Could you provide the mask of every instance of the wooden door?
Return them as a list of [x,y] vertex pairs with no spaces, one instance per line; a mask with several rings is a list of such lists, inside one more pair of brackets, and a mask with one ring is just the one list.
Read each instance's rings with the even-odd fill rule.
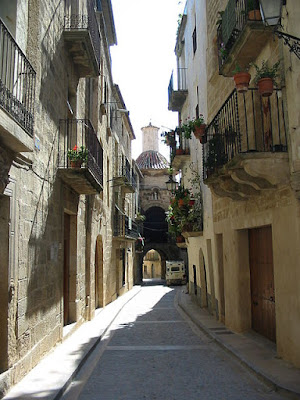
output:
[[275,342],[276,340],[275,302],[274,278],[273,265],[272,236],[272,228],[269,226],[249,230],[249,247],[250,269],[251,289],[252,311],[252,329],[256,331],[271,340]]
[[70,292],[69,288],[70,282],[69,276],[70,276],[70,224],[70,217],[68,214],[64,214],[64,277],[63,282],[64,280],[63,295],[64,317],[64,325],[66,325],[70,322],[69,319],[69,300]]

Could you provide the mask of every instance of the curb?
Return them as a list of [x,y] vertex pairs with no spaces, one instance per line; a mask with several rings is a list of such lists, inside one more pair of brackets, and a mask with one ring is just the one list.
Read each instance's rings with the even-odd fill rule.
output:
[[291,399],[298,400],[300,399],[300,394],[277,383],[273,379],[257,368],[257,367],[242,356],[231,346],[227,344],[222,342],[213,332],[209,331],[205,325],[194,316],[192,312],[187,305],[183,304],[181,300],[181,292],[178,297],[178,305],[182,310],[192,321],[199,328],[209,337],[213,339],[220,347],[230,354],[252,373],[256,375],[258,379],[262,381],[268,386],[274,389],[278,393],[285,395]]

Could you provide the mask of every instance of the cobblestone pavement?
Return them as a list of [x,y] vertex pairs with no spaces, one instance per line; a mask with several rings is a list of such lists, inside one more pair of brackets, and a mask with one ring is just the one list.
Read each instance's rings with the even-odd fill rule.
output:
[[170,288],[163,286],[146,287],[126,305],[105,336],[75,378],[62,398],[64,400],[141,400],[147,399],[166,400],[242,400],[278,400],[284,398],[265,385],[245,369],[234,359],[206,336],[176,307],[176,293],[183,288]]

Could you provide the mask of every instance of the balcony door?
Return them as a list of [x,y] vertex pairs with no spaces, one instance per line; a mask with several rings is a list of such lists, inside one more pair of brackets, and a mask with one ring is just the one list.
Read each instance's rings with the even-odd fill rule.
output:
[[276,340],[275,302],[274,278],[273,265],[272,234],[271,226],[249,229],[249,250],[250,266],[251,288],[252,314],[252,329],[271,340],[275,342]]

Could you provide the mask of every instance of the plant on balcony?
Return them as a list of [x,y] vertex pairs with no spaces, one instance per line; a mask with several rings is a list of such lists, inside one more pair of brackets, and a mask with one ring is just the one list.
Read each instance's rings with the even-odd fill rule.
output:
[[262,18],[261,17],[260,11],[259,2],[258,0],[247,0],[247,8],[248,20],[252,20],[261,21]]
[[224,64],[225,60],[228,58],[229,52],[226,48],[225,44],[223,42],[220,44],[219,51],[219,52],[221,59],[222,64]]
[[234,75],[233,76],[237,92],[242,93],[243,93],[247,92],[249,85],[249,81],[250,83],[251,76],[247,71],[243,71],[238,63],[236,66],[234,70],[232,71]]
[[169,146],[174,146],[175,144],[175,132],[173,131],[166,131],[161,133],[162,141],[164,143]]
[[82,164],[88,161],[88,150],[83,146],[78,147],[76,144],[73,148],[74,149],[69,149],[67,153],[67,156],[70,162],[71,166],[71,167],[80,168]]
[[186,122],[182,124],[182,129],[184,133],[184,137],[188,139],[192,138],[191,137],[191,133],[193,132],[195,136],[199,139],[201,137],[205,134],[205,129],[206,125],[204,123],[204,118],[202,114],[200,114],[198,118],[192,119],[188,119],[187,122]]
[[228,159],[227,155],[225,151],[225,145],[223,136],[219,133],[216,133],[208,142],[208,150],[204,160],[204,167],[206,170],[208,176],[215,172],[219,168],[225,164]]
[[135,217],[135,221],[138,222],[144,222],[146,220],[146,216],[142,214],[139,212],[138,211]]
[[276,78],[278,77],[278,73],[280,62],[280,61],[276,62],[273,66],[269,66],[268,61],[263,60],[261,66],[262,67],[260,67],[254,63],[250,64],[254,66],[256,70],[256,74],[254,80],[258,87],[258,90],[261,95],[261,96],[266,97],[270,96],[273,92],[274,85],[276,85]]

